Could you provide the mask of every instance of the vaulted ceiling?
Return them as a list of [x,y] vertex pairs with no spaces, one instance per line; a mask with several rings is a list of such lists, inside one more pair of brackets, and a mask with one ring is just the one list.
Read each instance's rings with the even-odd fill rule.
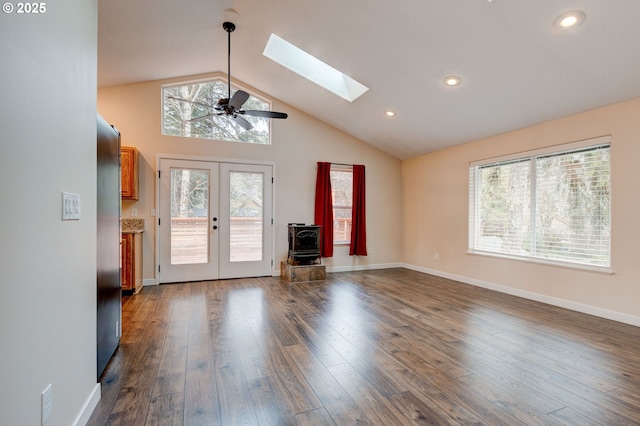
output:
[[[227,34],[222,28],[222,21],[233,21],[238,28],[232,35],[231,76],[399,158],[403,159],[640,96],[640,1],[636,0],[376,0],[333,0],[311,1],[289,0],[99,0],[98,75],[99,87],[227,70]],[[261,55],[271,33],[278,35],[369,87],[369,91],[351,103],[317,86]],[[587,19],[577,28],[562,31],[553,26],[554,19],[563,12],[577,9],[585,13]],[[457,88],[443,85],[445,75],[458,75],[463,81]],[[398,115],[389,119],[384,111],[393,110]]]

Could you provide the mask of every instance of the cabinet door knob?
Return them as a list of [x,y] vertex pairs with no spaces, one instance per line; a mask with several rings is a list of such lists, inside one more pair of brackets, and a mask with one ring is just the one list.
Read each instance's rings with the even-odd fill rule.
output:
[[218,227],[215,225],[213,227],[214,230],[217,230]]

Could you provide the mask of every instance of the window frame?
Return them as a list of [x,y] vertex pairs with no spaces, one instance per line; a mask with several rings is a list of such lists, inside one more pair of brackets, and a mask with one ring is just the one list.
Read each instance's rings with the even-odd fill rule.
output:
[[[173,137],[182,137],[191,139],[212,140],[239,143],[244,143],[253,145],[268,146],[272,146],[272,120],[265,119],[267,127],[268,139],[268,143],[259,143],[255,142],[230,139],[215,138],[203,136],[194,136],[176,135],[170,134],[165,131],[165,89],[170,88],[199,84],[213,82],[217,82],[221,83],[228,88],[228,82],[224,76],[215,76],[213,77],[162,84],[160,88],[160,93],[161,103],[160,101],[161,114],[160,127],[161,135]],[[272,101],[264,96],[256,94],[255,91],[248,89],[244,86],[233,83],[231,85],[232,94],[238,90],[242,90],[249,94],[250,98],[254,98],[268,106],[267,110],[272,110]],[[253,117],[244,116],[243,118],[251,120]]]
[[[333,245],[351,245],[351,231],[353,224],[352,222],[353,218],[353,165],[337,164],[332,163],[330,170],[330,177],[332,184],[333,219],[334,226],[333,231],[334,238],[333,241]],[[351,199],[351,206],[336,205],[335,203],[333,179],[333,172],[347,172],[351,174],[351,191],[350,195]],[[349,227],[348,238],[345,240],[337,240],[336,237],[337,234],[336,229],[336,217],[335,212],[337,208],[342,209],[348,209],[351,213],[349,219]]]
[[[518,260],[524,261],[606,273],[613,273],[612,267],[611,234],[612,226],[611,222],[612,190],[611,179],[612,175],[611,166],[611,136],[604,136],[586,140],[502,156],[469,162],[469,219],[468,249],[467,254],[481,255]],[[479,204],[480,184],[478,177],[478,173],[481,168],[525,161],[535,163],[536,159],[599,148],[609,148],[609,168],[608,173],[609,181],[608,230],[609,234],[608,243],[608,265],[600,265],[584,263],[575,261],[544,258],[533,255],[520,255],[478,248],[479,226],[481,213]],[[536,178],[530,174],[528,178],[531,186],[529,201],[532,206],[529,220],[537,221],[539,215],[535,211],[535,199],[537,195]]]

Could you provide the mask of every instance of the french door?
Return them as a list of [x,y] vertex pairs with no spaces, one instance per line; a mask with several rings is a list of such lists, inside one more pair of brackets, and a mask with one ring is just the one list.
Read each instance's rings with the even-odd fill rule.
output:
[[158,275],[161,283],[272,275],[272,166],[262,165],[160,158],[159,163],[158,207]]

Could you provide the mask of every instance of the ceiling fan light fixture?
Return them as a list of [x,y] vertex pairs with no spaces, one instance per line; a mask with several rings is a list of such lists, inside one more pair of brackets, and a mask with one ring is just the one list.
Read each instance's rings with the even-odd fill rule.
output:
[[555,18],[554,23],[554,27],[561,30],[565,30],[575,28],[581,25],[585,21],[586,17],[585,13],[579,10],[573,10],[561,14]]
[[443,80],[443,82],[446,86],[451,87],[459,86],[460,85],[462,81],[460,77],[455,75],[448,75],[450,76],[446,76]]

